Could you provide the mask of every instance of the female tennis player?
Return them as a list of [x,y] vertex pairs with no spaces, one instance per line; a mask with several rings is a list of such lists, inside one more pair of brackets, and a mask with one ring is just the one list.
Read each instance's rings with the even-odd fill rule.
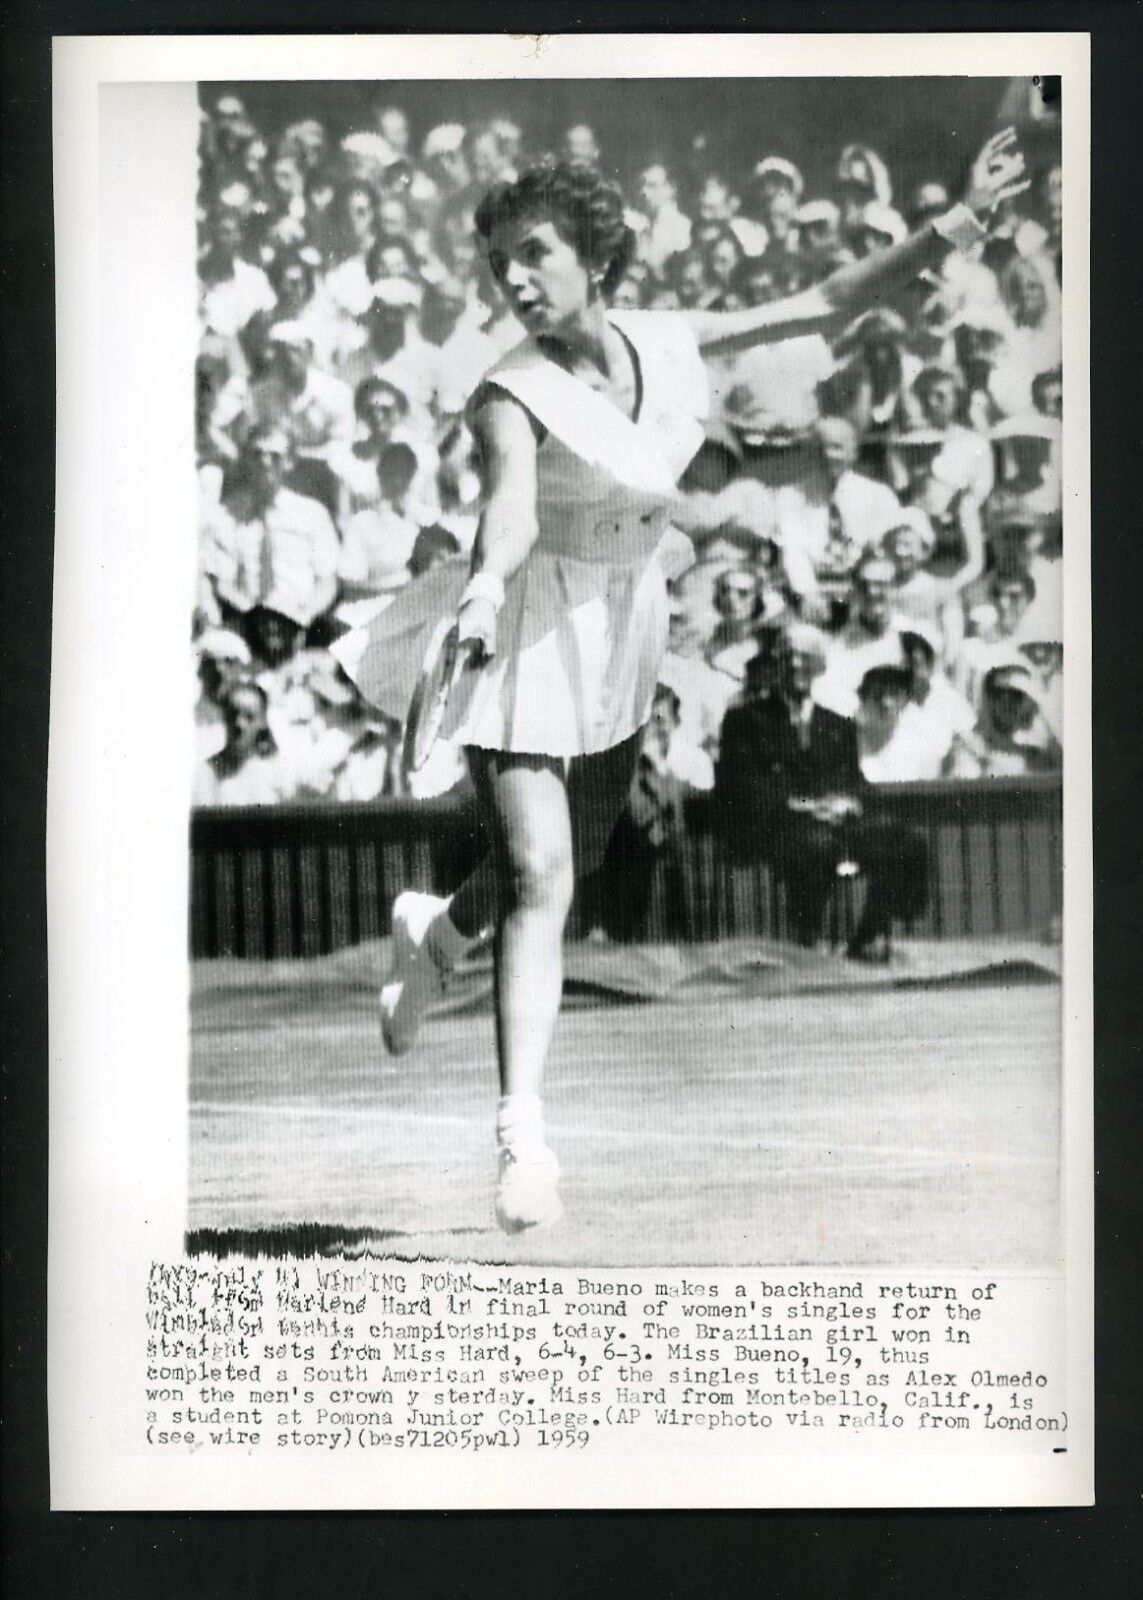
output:
[[538,166],[489,192],[474,218],[496,280],[528,335],[485,376],[467,409],[483,464],[484,504],[471,566],[447,561],[401,593],[342,658],[367,698],[403,717],[429,639],[450,614],[464,669],[455,678],[439,733],[463,744],[493,843],[492,853],[449,901],[418,893],[400,894],[393,907],[393,964],[380,999],[385,1042],[394,1054],[407,1050],[445,975],[471,943],[493,927],[499,1075],[497,1219],[507,1232],[550,1223],[559,1217],[558,1164],[545,1136],[540,1087],[562,990],[562,938],[576,878],[597,867],[625,797],[652,700],[668,630],[667,582],[690,563],[690,546],[667,522],[679,478],[702,442],[707,391],[702,356],[796,335],[851,315],[887,288],[939,263],[945,253],[984,235],[975,215],[1018,189],[1023,164],[1010,130],[989,142],[976,165],[973,196],[900,245],[785,300],[738,311],[611,312],[607,300],[631,259],[634,244],[619,191],[592,170],[566,164]]

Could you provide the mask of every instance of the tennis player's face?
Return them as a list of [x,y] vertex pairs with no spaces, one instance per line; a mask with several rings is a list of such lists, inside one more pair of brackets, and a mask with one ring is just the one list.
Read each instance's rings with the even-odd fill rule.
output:
[[573,246],[560,235],[552,221],[523,219],[494,229],[489,244],[489,266],[517,317],[532,334],[554,333],[585,311],[591,297],[591,276]]

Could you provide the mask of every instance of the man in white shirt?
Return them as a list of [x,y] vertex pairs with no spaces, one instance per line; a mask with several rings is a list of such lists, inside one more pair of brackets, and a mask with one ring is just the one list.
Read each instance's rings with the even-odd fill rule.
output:
[[886,559],[875,557],[866,560],[858,570],[854,583],[850,618],[844,630],[828,641],[826,671],[815,686],[815,695],[821,704],[843,716],[853,716],[857,710],[859,686],[867,671],[876,666],[903,664],[902,634],[907,624],[892,608],[894,568]]
[[909,742],[914,769],[913,774],[917,779],[934,780],[946,775],[958,743],[969,737],[975,725],[975,714],[968,701],[952,685],[937,665],[937,637],[921,624],[911,622],[902,633],[902,646],[910,677],[909,702],[902,715],[905,734]]
[[687,248],[691,241],[691,222],[680,210],[677,204],[676,187],[666,167],[658,162],[645,168],[639,178],[639,191],[645,214],[642,228],[638,232],[638,255],[657,277],[662,277],[669,257]]
[[875,549],[901,513],[899,503],[893,490],[855,470],[858,451],[857,431],[847,418],[825,416],[815,427],[820,453],[820,468],[803,485],[778,487],[774,494],[777,525],[791,583],[813,612],[821,612],[847,592],[853,571],[867,553]]
[[239,463],[238,481],[218,504],[208,509],[202,533],[200,607],[208,620],[240,619],[257,606],[267,607],[305,628],[334,604],[341,548],[330,514],[317,501],[291,492],[282,486],[293,460],[290,438],[282,427],[267,425],[253,428],[247,439]]

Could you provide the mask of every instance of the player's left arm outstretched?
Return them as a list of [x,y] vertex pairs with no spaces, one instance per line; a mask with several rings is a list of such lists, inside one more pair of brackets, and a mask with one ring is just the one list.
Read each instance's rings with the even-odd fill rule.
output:
[[1015,130],[1009,127],[988,140],[974,164],[966,199],[902,242],[868,259],[843,268],[813,287],[762,306],[733,311],[683,311],[703,352],[727,354],[812,331],[821,331],[824,324],[854,316],[885,293],[938,264],[953,248],[964,248],[986,236],[980,218],[990,216],[998,204],[1028,188],[1023,153],[1017,148]]

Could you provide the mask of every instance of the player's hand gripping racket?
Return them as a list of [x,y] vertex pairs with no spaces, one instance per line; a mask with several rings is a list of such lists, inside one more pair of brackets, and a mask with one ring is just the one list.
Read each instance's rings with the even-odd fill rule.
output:
[[439,738],[451,696],[456,684],[467,668],[478,663],[482,655],[481,640],[474,638],[459,641],[456,618],[444,617],[433,631],[411,701],[406,722],[403,747],[403,761],[406,772],[418,772],[425,766]]

